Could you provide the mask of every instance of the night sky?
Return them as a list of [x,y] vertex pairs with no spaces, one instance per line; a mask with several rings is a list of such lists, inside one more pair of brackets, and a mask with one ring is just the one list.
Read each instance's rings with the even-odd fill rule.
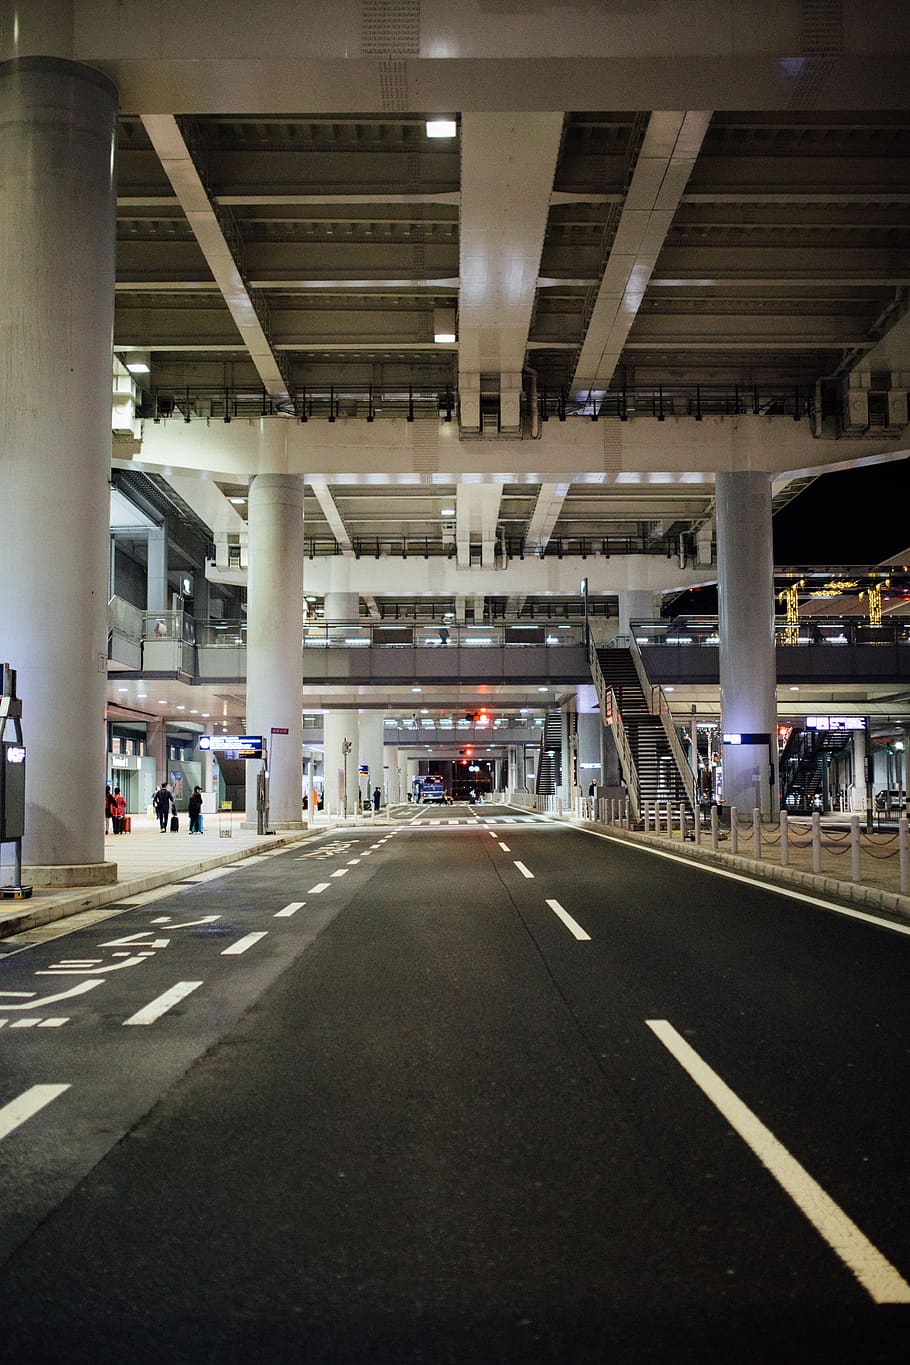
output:
[[817,480],[775,516],[773,523],[775,564],[780,567],[787,565],[874,565],[910,547],[910,461],[906,460],[825,475]]

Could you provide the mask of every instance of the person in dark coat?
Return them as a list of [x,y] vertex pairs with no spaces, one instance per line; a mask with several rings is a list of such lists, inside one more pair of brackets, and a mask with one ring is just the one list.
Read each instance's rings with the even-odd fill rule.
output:
[[374,812],[379,812],[381,801],[381,789],[377,786],[373,792],[373,804]]
[[202,833],[202,810],[203,802],[202,789],[197,785],[188,801],[189,833]]
[[153,807],[158,818],[161,832],[167,832],[169,817],[173,808],[175,809],[172,795],[166,783],[162,783],[155,793],[153,799]]

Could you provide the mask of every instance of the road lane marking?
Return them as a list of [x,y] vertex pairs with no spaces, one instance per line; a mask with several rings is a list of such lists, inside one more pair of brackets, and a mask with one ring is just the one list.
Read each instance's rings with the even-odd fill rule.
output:
[[877,1303],[910,1303],[910,1285],[761,1121],[666,1020],[646,1020],[647,1025],[748,1146],[832,1249]]
[[618,844],[627,849],[634,849],[678,863],[693,869],[744,883],[781,896],[793,899],[889,930],[901,935],[910,936],[910,926],[884,919],[872,914],[847,907],[820,897],[813,896],[783,884],[766,881],[698,860],[612,836],[579,825],[572,827],[580,832]]
[[309,894],[320,894],[330,887],[330,882],[321,882],[310,888]]
[[43,1108],[70,1088],[70,1084],[39,1084],[31,1087],[15,1099],[0,1108],[0,1139],[5,1137]]
[[504,843],[500,843],[500,847],[502,851],[509,852],[511,851],[510,847]]
[[274,915],[274,917],[291,917],[301,908],[305,905],[305,902],[292,902]]
[[148,1025],[155,1021],[204,983],[200,981],[186,981],[178,983],[124,1021],[124,1026],[133,1025]]
[[591,937],[555,899],[547,899],[546,903],[566,926],[578,941],[591,941]]
[[494,839],[498,839],[499,837],[497,833],[493,830],[488,830],[488,832]]
[[249,933],[222,951],[221,955],[239,955],[244,953],[262,939],[267,936],[265,931]]
[[348,866],[358,865],[360,861],[360,858],[354,858],[348,861]]
[[524,863],[518,860],[514,860],[514,864],[524,877],[530,879],[534,879],[534,874],[526,867]]
[[337,870],[330,874],[331,878],[338,878],[348,874],[348,868],[342,868]]

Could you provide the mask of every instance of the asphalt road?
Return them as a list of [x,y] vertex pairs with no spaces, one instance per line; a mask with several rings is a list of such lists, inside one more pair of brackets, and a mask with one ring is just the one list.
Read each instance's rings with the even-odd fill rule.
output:
[[905,1361],[910,1353],[910,1144],[906,1130],[910,1059],[909,935],[547,821],[464,807],[402,811],[396,828],[337,834],[147,899],[109,920],[0,959],[0,1255],[1,1354],[18,1362],[300,1362],[306,1365],[402,1362],[726,1362]]

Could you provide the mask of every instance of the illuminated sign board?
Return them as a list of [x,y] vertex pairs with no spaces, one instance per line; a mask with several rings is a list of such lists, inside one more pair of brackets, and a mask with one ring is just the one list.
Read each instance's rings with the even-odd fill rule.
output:
[[25,763],[26,751],[23,746],[10,744],[5,746],[6,752],[6,762],[9,764],[20,765]]
[[199,740],[199,748],[203,750],[209,750],[222,753],[225,757],[245,759],[262,757],[264,748],[262,736],[214,735],[210,736],[201,736]]
[[723,734],[723,744],[728,745],[770,745],[770,733],[765,732],[749,733],[728,732]]
[[866,718],[858,716],[806,716],[805,721],[805,728],[809,730],[824,731],[834,731],[838,732],[866,730]]

